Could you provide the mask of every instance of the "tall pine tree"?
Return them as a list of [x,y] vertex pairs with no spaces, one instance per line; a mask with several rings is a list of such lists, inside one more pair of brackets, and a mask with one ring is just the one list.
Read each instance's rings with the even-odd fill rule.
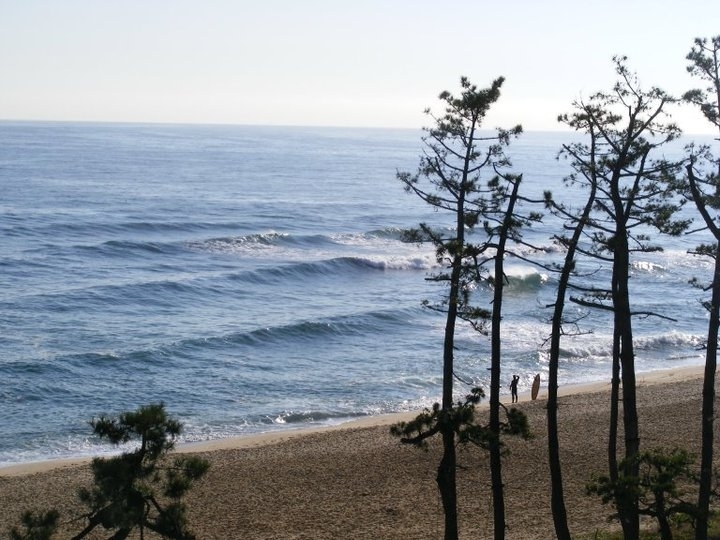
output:
[[[504,78],[497,78],[488,89],[480,89],[462,77],[460,96],[445,91],[439,96],[444,105],[444,114],[435,117],[428,111],[435,124],[426,130],[423,153],[417,173],[400,172],[398,177],[408,191],[415,194],[437,210],[448,212],[453,219],[449,227],[437,228],[425,223],[408,235],[408,239],[430,242],[434,245],[437,259],[443,270],[430,279],[448,285],[448,295],[439,303],[425,303],[432,309],[443,312],[446,318],[443,346],[443,383],[442,402],[412,421],[395,427],[394,431],[404,442],[421,444],[436,433],[442,435],[443,453],[438,469],[437,480],[445,515],[445,540],[455,540],[458,535],[456,472],[457,464],[455,449],[458,441],[476,443],[490,450],[496,538],[505,538],[505,516],[500,455],[500,433],[505,432],[527,434],[527,425],[523,416],[512,410],[505,421],[500,421],[500,344],[499,337],[504,276],[503,263],[508,239],[522,242],[520,228],[540,218],[534,214],[523,216],[517,212],[521,177],[505,172],[510,164],[503,151],[512,138],[521,132],[521,126],[488,135],[480,131],[486,113],[499,97]],[[485,393],[475,388],[464,402],[454,402],[455,361],[455,335],[458,322],[463,320],[486,334],[488,319],[491,323],[491,349],[490,420],[485,426],[475,423],[473,406]],[[475,306],[471,301],[471,293],[482,283],[489,284],[493,291],[493,310]]]
[[[698,251],[714,259],[714,268],[711,286],[711,300],[706,306],[709,312],[709,324],[707,338],[703,390],[701,465],[699,484],[698,507],[699,514],[696,525],[696,540],[705,540],[707,536],[709,509],[712,487],[712,468],[714,449],[715,374],[717,367],[718,333],[720,326],[720,225],[717,221],[717,213],[720,208],[720,156],[715,157],[707,147],[696,148],[692,147],[688,166],[686,191],[694,202],[703,220],[705,229],[709,230],[715,240],[713,245],[700,246]],[[709,122],[720,132],[720,35],[709,40],[697,38],[687,58],[690,63],[687,69],[692,75],[708,84],[707,89],[689,91],[683,98],[698,107]]]

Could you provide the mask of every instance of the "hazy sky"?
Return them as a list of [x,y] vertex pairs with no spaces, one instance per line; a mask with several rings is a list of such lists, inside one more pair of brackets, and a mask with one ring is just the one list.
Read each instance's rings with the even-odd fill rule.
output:
[[[720,0],[610,0],[601,2],[576,0],[196,0],[0,0],[0,119],[360,126],[417,127],[428,124],[421,111],[436,104],[440,90],[456,90],[462,74],[483,87],[500,75],[507,77],[502,97],[486,126],[522,124],[526,130],[557,129],[556,115],[570,110],[573,100],[610,87],[614,80],[611,56],[624,53],[646,87],[656,85],[676,94],[696,85],[685,72],[685,58],[694,38],[720,34]],[[677,113],[676,120],[690,133],[710,132],[709,126],[693,113]]]

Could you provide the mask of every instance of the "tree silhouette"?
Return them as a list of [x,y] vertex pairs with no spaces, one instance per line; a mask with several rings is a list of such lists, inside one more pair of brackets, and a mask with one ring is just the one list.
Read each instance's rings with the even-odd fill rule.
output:
[[[655,229],[671,234],[678,234],[686,227],[687,222],[673,220],[679,205],[672,187],[681,163],[652,158],[658,148],[679,136],[680,130],[666,118],[665,106],[676,101],[657,87],[645,92],[626,66],[624,57],[614,57],[615,69],[618,79],[610,92],[601,92],[574,104],[581,122],[575,124],[573,118],[565,115],[560,119],[586,135],[586,142],[571,147],[572,162],[578,181],[596,192],[585,234],[588,242],[577,251],[611,267],[611,281],[608,287],[592,286],[570,299],[578,304],[608,311],[613,317],[613,365],[611,393],[610,435],[608,445],[609,474],[611,481],[617,481],[620,470],[626,478],[638,474],[638,462],[635,458],[640,448],[639,428],[636,404],[635,357],[632,322],[634,315],[659,315],[632,311],[629,287],[630,254],[640,251],[655,251],[661,249],[651,244],[648,231]],[[631,491],[618,491],[616,503],[625,538],[637,538],[639,529],[638,499]],[[621,385],[625,452],[622,465],[618,465],[617,450],[620,391]]]
[[[500,400],[499,329],[504,279],[503,264],[508,237],[521,242],[520,228],[539,217],[534,214],[524,218],[515,211],[521,177],[503,172],[510,164],[503,151],[512,137],[522,132],[519,126],[490,135],[480,133],[482,122],[491,105],[497,101],[504,78],[497,78],[488,89],[480,89],[462,77],[460,97],[446,92],[439,94],[444,106],[444,115],[437,117],[426,111],[434,121],[434,127],[425,129],[424,150],[417,173],[399,172],[398,177],[408,191],[417,195],[435,209],[449,212],[453,218],[452,226],[438,229],[424,223],[406,235],[408,240],[432,242],[437,260],[444,270],[428,279],[447,284],[449,291],[440,303],[425,302],[426,307],[445,313],[446,321],[443,345],[443,380],[442,403],[420,415],[415,421],[395,427],[393,431],[403,442],[421,444],[428,438],[439,433],[443,442],[443,454],[438,469],[437,480],[445,515],[445,540],[457,539],[456,446],[458,440],[477,443],[490,449],[496,538],[504,537],[505,524],[499,436],[502,430],[523,432],[521,415],[509,410],[507,423],[500,423]],[[467,322],[480,332],[487,333],[487,320],[491,321],[492,343],[490,409],[490,420],[486,426],[473,428],[474,406],[484,393],[476,388],[464,402],[454,403],[454,367],[455,333],[458,320]],[[492,311],[471,304],[471,293],[481,284],[492,286],[494,302]],[[494,265],[494,275],[490,275],[486,267]],[[479,234],[480,240],[474,241],[473,234]]]
[[25,531],[22,531],[14,526],[10,531],[10,540],[50,540],[57,529],[57,525],[59,517],[58,511],[53,509],[45,512],[39,512],[27,511],[22,514],[21,521]]
[[[714,449],[714,429],[715,375],[717,367],[718,333],[720,325],[720,228],[716,216],[720,206],[720,157],[713,157],[708,147],[690,147],[690,161],[687,166],[687,185],[684,193],[689,193],[703,219],[705,229],[710,231],[715,240],[714,245],[699,246],[697,252],[714,258],[714,269],[711,287],[711,302],[705,305],[710,314],[707,338],[703,390],[702,421],[702,439],[698,502],[698,516],[696,526],[696,540],[707,539],[708,518],[712,486],[712,468]],[[707,90],[695,90],[685,93],[684,99],[698,107],[706,118],[720,131],[720,35],[709,40],[697,38],[687,58],[691,62],[687,69],[694,76],[710,84]]]
[[94,485],[91,489],[81,489],[80,498],[90,508],[85,517],[87,524],[81,532],[74,536],[73,540],[83,539],[98,526],[113,531],[112,540],[124,539],[136,528],[143,539],[145,528],[167,538],[177,540],[191,540],[195,537],[189,532],[182,498],[194,481],[203,476],[209,467],[208,461],[192,456],[178,456],[171,460],[166,458],[182,428],[181,423],[167,416],[164,405],[160,403],[143,406],[133,412],[125,412],[115,418],[101,417],[91,422],[94,432],[97,436],[114,444],[126,443],[132,441],[140,443],[136,449],[114,457],[93,459],[92,466]]
[[615,481],[605,476],[596,477],[588,486],[588,492],[600,495],[604,503],[632,498],[639,500],[639,514],[657,519],[661,540],[672,540],[671,520],[674,516],[681,515],[695,517],[697,512],[696,505],[685,500],[685,493],[677,481],[687,481],[693,476],[690,469],[691,459],[685,450],[676,449],[671,452],[655,450],[638,453],[631,458],[635,463],[632,467],[623,463],[622,470],[638,469],[634,476],[627,476],[621,473]]
[[[548,365],[548,385],[547,416],[548,450],[551,486],[551,508],[557,540],[570,540],[564,496],[558,432],[558,375],[561,338],[566,334],[564,312],[567,292],[576,266],[576,256],[585,227],[588,223],[597,193],[597,179],[593,176],[597,170],[594,161],[596,155],[592,145],[596,142],[593,125],[585,112],[582,111],[559,119],[575,129],[586,130],[590,133],[590,146],[564,144],[560,154],[571,160],[576,170],[565,181],[570,184],[578,183],[578,174],[586,181],[589,191],[584,208],[578,214],[553,200],[551,192],[545,192],[546,206],[551,212],[566,222],[565,229],[573,231],[571,235],[555,235],[554,240],[565,249],[565,257],[561,266],[551,269],[559,273],[555,302],[549,307],[553,307]],[[577,321],[569,321],[574,325]]]

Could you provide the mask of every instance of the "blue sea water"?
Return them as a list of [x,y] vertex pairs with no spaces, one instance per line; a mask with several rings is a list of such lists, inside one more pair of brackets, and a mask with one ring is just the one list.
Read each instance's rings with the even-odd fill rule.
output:
[[[440,399],[443,316],[421,307],[423,299],[437,299],[443,291],[425,279],[437,269],[432,248],[401,242],[401,232],[423,221],[451,225],[451,217],[437,213],[403,190],[394,173],[416,168],[421,132],[412,130],[2,122],[0,130],[0,465],[102,452],[90,434],[89,419],[160,400],[186,425],[182,441],[202,441],[257,432],[337,422],[360,416],[419,409]],[[637,369],[648,371],[702,363],[707,317],[701,303],[706,294],[686,284],[691,276],[710,281],[710,263],[687,253],[697,239],[662,239],[664,252],[638,255],[633,260],[632,299],[637,309],[659,311],[678,320],[637,319]],[[536,372],[546,379],[549,305],[554,292],[554,276],[516,259],[508,261],[510,281],[504,315],[503,377],[521,376],[520,389],[527,389]],[[528,132],[508,150],[516,171],[524,174],[524,192],[537,195],[547,188],[578,204],[578,194],[561,186],[569,166],[555,155],[572,134]],[[610,379],[610,323],[606,315],[572,307],[587,334],[563,341],[561,384]],[[488,384],[489,339],[464,327],[460,333],[456,373],[471,386]],[[560,258],[551,240],[559,225],[550,219],[530,231],[528,239],[545,250],[531,254],[546,263]],[[600,280],[606,270],[587,268]],[[458,382],[459,395],[468,388]]]

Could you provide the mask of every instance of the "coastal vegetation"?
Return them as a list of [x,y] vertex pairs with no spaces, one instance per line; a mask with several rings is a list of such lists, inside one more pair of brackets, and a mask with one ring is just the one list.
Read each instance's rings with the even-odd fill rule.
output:
[[[84,515],[68,517],[70,521],[86,522],[84,527],[71,539],[82,540],[99,527],[111,533],[110,539],[117,540],[126,538],[135,530],[143,539],[149,530],[164,538],[178,540],[191,540],[195,538],[188,526],[183,498],[192,485],[207,472],[210,463],[196,456],[176,456],[171,459],[167,455],[174,447],[176,437],[182,432],[182,423],[168,416],[163,403],[142,406],[135,411],[122,413],[116,417],[101,417],[90,421],[95,436],[114,445],[132,443],[137,447],[119,455],[105,458],[97,457],[92,460],[91,466],[94,483],[92,487],[80,489],[79,498],[88,510]],[[55,509],[39,513],[27,512],[22,517],[24,530],[14,528],[11,532],[11,540],[46,540],[52,537],[61,517]]]
[[[698,539],[706,538],[711,489],[715,358],[720,317],[720,266],[716,266],[708,337],[703,412],[703,452],[697,504],[677,500],[679,490],[675,481],[692,479],[689,456],[680,449],[666,456],[660,448],[641,452],[637,400],[633,318],[654,316],[674,320],[664,313],[633,310],[630,284],[631,255],[663,249],[651,241],[650,231],[677,236],[685,232],[693,220],[679,214],[687,199],[694,200],[707,228],[720,240],[716,218],[710,211],[719,209],[720,176],[712,170],[719,166],[706,149],[692,149],[687,159],[670,161],[664,158],[662,148],[680,137],[680,128],[671,121],[668,109],[680,101],[657,87],[645,91],[622,57],[614,57],[617,80],[611,89],[574,103],[575,113],[561,115],[558,120],[585,136],[582,142],[564,145],[559,155],[571,161],[574,172],[565,181],[587,190],[587,202],[581,210],[573,210],[554,200],[552,193],[545,192],[545,207],[564,220],[569,235],[557,234],[554,239],[567,251],[563,266],[554,269],[559,277],[550,338],[548,412],[548,440],[552,509],[557,539],[569,539],[557,434],[557,376],[561,336],[565,335],[563,311],[568,288],[576,292],[568,300],[584,308],[610,312],[613,326],[611,396],[609,407],[608,476],[595,480],[588,490],[613,503],[626,540],[640,537],[640,515],[656,517],[663,540],[671,539],[670,517],[679,514],[695,521]],[[510,166],[498,144],[480,151],[476,120],[483,118],[491,101],[472,101],[483,95],[496,95],[504,79],[498,79],[482,94],[463,77],[461,100],[444,91],[439,97],[447,102],[446,116],[435,120],[437,128],[429,129],[417,174],[399,173],[405,188],[436,208],[452,211],[455,221],[452,235],[444,235],[423,224],[414,236],[435,245],[438,262],[449,270],[433,279],[449,283],[442,311],[446,313],[443,364],[443,403],[392,430],[404,442],[417,444],[438,432],[444,434],[444,453],[437,476],[445,511],[445,540],[457,539],[457,510],[455,500],[455,437],[464,442],[467,423],[476,422],[472,408],[485,393],[476,388],[464,403],[453,404],[453,392],[456,319],[461,318],[482,331],[489,319],[491,330],[489,448],[496,540],[506,537],[499,436],[500,327],[503,285],[506,279],[503,266],[508,238],[521,242],[519,229],[543,218],[537,213],[520,216],[515,211],[522,175],[499,173],[497,168]],[[687,93],[684,100],[698,104],[708,120],[720,127],[720,85],[718,77],[718,37],[709,48],[706,40],[697,40],[689,56],[689,71],[711,83],[709,95],[698,90]],[[609,283],[585,283],[576,270],[578,255],[609,269]],[[493,291],[490,309],[471,307],[470,296],[477,295],[483,282]],[[486,239],[475,245],[468,238],[482,219]],[[720,261],[717,244],[698,249]],[[519,126],[512,132],[499,131],[495,140],[506,143],[508,134],[519,135]],[[701,179],[694,167],[703,158],[708,174]],[[429,179],[436,192],[419,187],[421,179]],[[494,260],[494,273],[487,275],[483,272],[485,263]],[[459,422],[446,421],[460,410],[464,411]],[[468,201],[468,196],[486,193],[491,196]],[[619,440],[625,445],[622,458],[617,457]],[[507,205],[501,219],[497,201]],[[496,173],[480,177],[486,166]],[[481,103],[479,114],[467,105]],[[681,177],[685,165],[688,177]]]
[[[681,162],[670,162],[660,157],[663,146],[680,136],[679,128],[667,120],[667,107],[675,101],[658,87],[645,92],[626,65],[624,58],[615,58],[617,81],[610,92],[598,92],[587,101],[574,104],[577,111],[573,116],[562,115],[559,120],[586,135],[586,141],[562,149],[569,157],[576,174],[569,179],[588,190],[591,210],[581,222],[586,242],[574,246],[579,253],[611,268],[609,284],[575,285],[577,296],[571,296],[570,300],[584,307],[609,311],[612,315],[613,345],[608,462],[610,480],[617,482],[620,475],[629,478],[637,477],[639,469],[640,436],[636,400],[635,358],[633,335],[633,317],[666,317],[662,314],[633,311],[629,284],[632,253],[659,250],[659,246],[651,243],[649,232],[654,229],[667,234],[678,235],[687,227],[687,221],[674,219],[681,206],[672,187],[681,167]],[[614,501],[620,521],[628,538],[635,538],[639,533],[638,497],[633,490],[617,491]],[[620,463],[617,456],[619,412],[622,408],[625,451]]]
[[[407,240],[429,241],[434,245],[437,261],[448,270],[431,277],[432,281],[448,284],[449,294],[440,304],[425,303],[431,308],[446,314],[443,353],[443,404],[420,415],[413,421],[396,426],[395,432],[404,443],[420,444],[437,432],[442,436],[444,452],[438,470],[437,480],[446,514],[445,539],[457,538],[456,481],[456,441],[476,443],[488,449],[492,466],[492,488],[496,523],[504,523],[504,509],[500,436],[503,431],[528,435],[523,415],[514,409],[507,411],[507,422],[500,421],[500,326],[504,277],[503,264],[506,256],[508,240],[522,242],[520,228],[540,219],[539,214],[521,215],[516,209],[522,177],[505,172],[510,163],[503,151],[511,139],[522,132],[521,125],[507,130],[499,129],[494,136],[481,135],[481,124],[491,105],[498,100],[504,79],[498,77],[488,89],[480,89],[462,77],[461,82],[462,93],[458,98],[446,91],[439,96],[445,107],[444,114],[434,118],[435,126],[428,129],[424,142],[426,151],[415,174],[400,172],[397,176],[407,189],[435,208],[449,213],[453,222],[447,229],[438,229],[425,224],[405,235]],[[459,319],[466,322],[484,334],[490,320],[491,350],[490,415],[487,425],[480,425],[474,420],[473,407],[485,394],[474,388],[464,403],[454,403],[454,383],[456,376],[454,365],[456,325]],[[484,285],[489,286],[493,292],[492,311],[471,304],[471,292]],[[504,526],[496,529],[496,538],[504,538]],[[482,227],[482,234],[473,236],[476,227]]]
[[12,527],[10,531],[10,540],[50,540],[55,532],[57,528],[60,515],[57,510],[52,509],[44,512],[37,512],[30,510],[25,511],[21,517],[22,528],[16,527]]
[[[702,446],[699,482],[697,526],[697,540],[706,540],[713,478],[715,397],[715,385],[717,364],[718,332],[720,325],[720,226],[717,222],[717,213],[720,208],[720,155],[716,156],[706,147],[695,148],[692,144],[689,148],[686,182],[682,189],[683,193],[689,193],[698,210],[705,228],[710,231],[715,241],[715,245],[700,245],[696,251],[714,260],[713,276],[710,285],[711,301],[704,303],[709,313],[709,322],[706,346],[702,415]],[[710,86],[705,89],[696,89],[686,93],[683,99],[699,108],[707,120],[720,131],[720,35],[709,40],[697,38],[687,58],[690,63],[687,69],[694,76]]]

